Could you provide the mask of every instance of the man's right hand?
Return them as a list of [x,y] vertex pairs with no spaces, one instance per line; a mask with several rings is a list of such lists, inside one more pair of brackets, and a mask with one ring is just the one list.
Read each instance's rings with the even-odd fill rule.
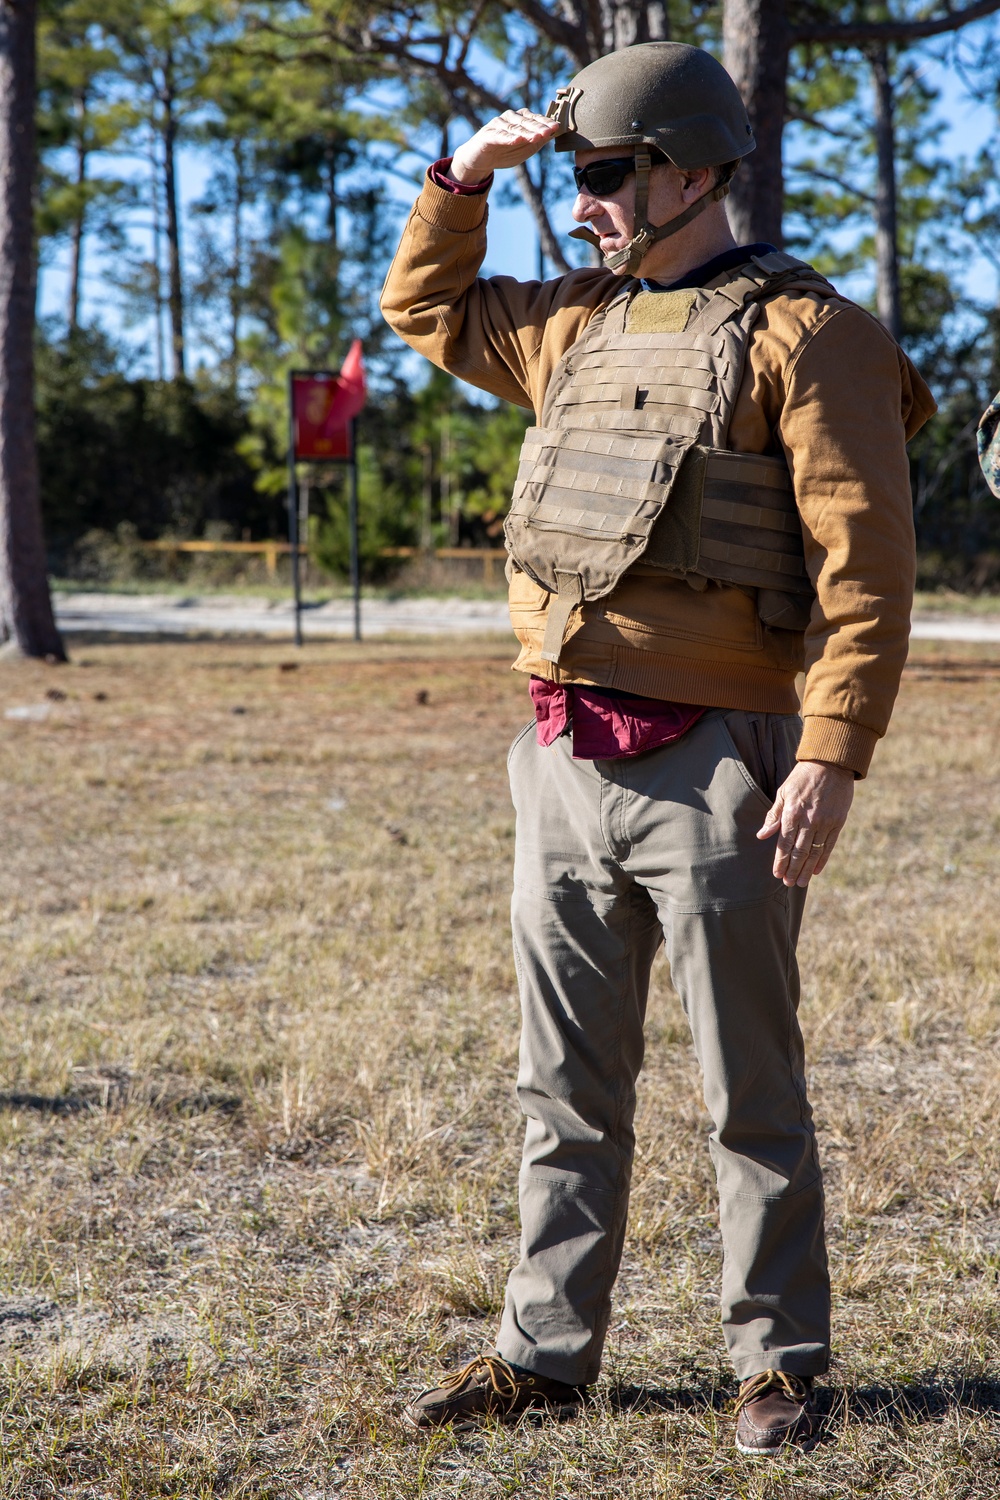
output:
[[516,166],[527,160],[560,131],[558,121],[525,109],[515,111],[511,109],[491,120],[454,153],[448,174],[454,181],[465,184],[481,183],[494,170]]

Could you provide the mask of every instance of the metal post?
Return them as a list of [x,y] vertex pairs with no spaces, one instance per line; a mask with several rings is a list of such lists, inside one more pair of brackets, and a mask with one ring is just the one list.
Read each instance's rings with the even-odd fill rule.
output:
[[350,563],[354,621],[354,641],[361,642],[360,577],[359,544],[358,490],[357,426],[357,418],[352,418],[350,426],[350,445],[351,455],[350,462],[349,507]]
[[310,494],[310,476],[308,470],[304,479],[299,485],[298,524],[298,532],[300,544],[300,574],[303,587],[307,589],[311,586],[309,545],[310,539],[309,516]]
[[302,647],[301,610],[301,595],[299,565],[299,550],[297,488],[295,457],[294,382],[293,371],[288,372],[288,497],[289,535],[294,603],[294,638],[296,646]]

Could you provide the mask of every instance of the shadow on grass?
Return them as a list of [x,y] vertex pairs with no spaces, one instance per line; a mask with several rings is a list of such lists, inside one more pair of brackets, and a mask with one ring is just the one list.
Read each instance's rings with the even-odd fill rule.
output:
[[167,1088],[148,1087],[144,1089],[131,1088],[128,1079],[104,1079],[101,1084],[73,1094],[54,1096],[25,1092],[0,1092],[0,1111],[29,1111],[42,1115],[65,1117],[98,1110],[119,1109],[129,1103],[148,1107],[160,1114],[188,1117],[212,1112],[231,1117],[242,1108],[243,1102],[240,1096],[206,1090],[176,1093]]
[[858,1422],[896,1427],[914,1423],[939,1423],[957,1411],[986,1415],[1000,1422],[1000,1379],[967,1378],[959,1372],[943,1376],[930,1372],[906,1384],[867,1385],[844,1388],[829,1387],[817,1393],[817,1404],[823,1415]]
[[[930,1372],[904,1384],[841,1386],[820,1386],[816,1393],[817,1409],[822,1419],[896,1427],[914,1423],[939,1423],[957,1411],[984,1415],[1000,1422],[1000,1379],[968,1378],[957,1372],[947,1376]],[[659,1388],[625,1385],[616,1386],[608,1393],[608,1405],[617,1413],[640,1413],[702,1411],[731,1412],[737,1389],[722,1386],[705,1380],[680,1386]]]
[[95,1107],[95,1102],[72,1095],[56,1096],[48,1096],[31,1093],[12,1092],[0,1094],[0,1109],[13,1111],[28,1110],[42,1114],[62,1116],[77,1114]]
[[706,1411],[711,1410],[725,1412],[731,1408],[736,1391],[705,1381],[691,1381],[684,1385],[660,1388],[629,1385],[616,1385],[607,1393],[608,1406],[617,1413],[638,1413],[642,1414],[659,1412]]

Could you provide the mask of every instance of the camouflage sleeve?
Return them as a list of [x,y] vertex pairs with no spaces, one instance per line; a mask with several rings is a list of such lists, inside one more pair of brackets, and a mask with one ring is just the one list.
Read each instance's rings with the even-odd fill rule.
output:
[[987,484],[995,497],[1000,498],[1000,392],[987,409],[980,422],[977,435],[977,442],[980,464]]

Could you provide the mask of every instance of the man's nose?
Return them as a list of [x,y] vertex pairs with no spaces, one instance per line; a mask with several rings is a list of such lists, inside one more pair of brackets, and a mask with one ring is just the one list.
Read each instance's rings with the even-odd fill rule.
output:
[[584,223],[603,212],[603,205],[593,195],[580,191],[575,199],[571,212],[571,216],[577,223]]

